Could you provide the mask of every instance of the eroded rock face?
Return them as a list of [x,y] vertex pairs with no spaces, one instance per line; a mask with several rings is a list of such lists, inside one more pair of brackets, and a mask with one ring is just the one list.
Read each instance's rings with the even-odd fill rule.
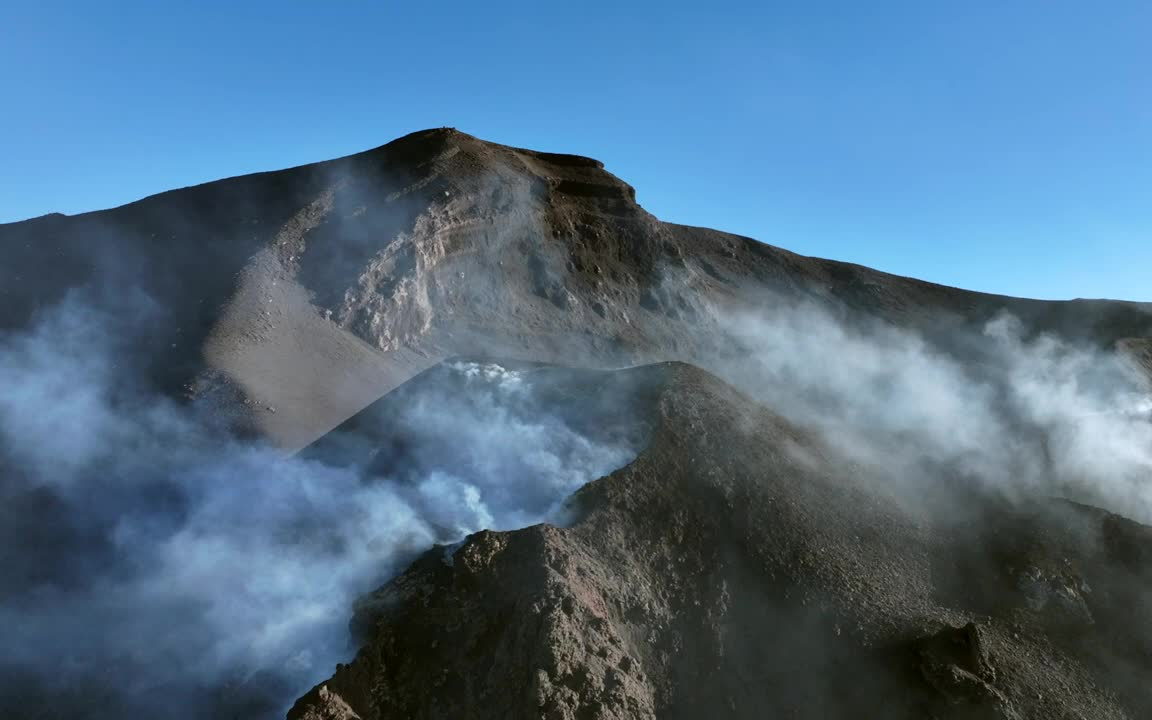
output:
[[342,698],[328,690],[326,686],[322,686],[315,691],[315,702],[300,715],[302,720],[360,720],[360,718]]
[[975,716],[1016,718],[1018,714],[1012,709],[1007,699],[996,687],[996,669],[984,639],[984,629],[971,622],[962,627],[945,626],[938,632],[922,639],[917,643],[920,660],[920,671],[925,681],[935,689],[951,704],[965,706]]
[[[1131,548],[1146,546],[1145,529],[1133,525],[1117,543],[1114,516],[1060,505],[1024,513],[1031,523],[984,524],[992,538],[955,569],[941,565],[940,554],[958,549],[949,522],[957,507],[942,506],[910,514],[862,469],[844,463],[812,436],[773,415],[706,374],[687,366],[668,364],[652,440],[635,462],[579,491],[571,503],[573,522],[568,528],[540,525],[509,533],[479,532],[457,548],[436,548],[392,582],[361,601],[353,626],[365,645],[355,660],[297,702],[289,718],[311,717],[338,695],[360,718],[538,718],[859,717],[863,708],[894,718],[1141,717],[1152,705],[1148,693],[1118,680],[1118,668],[1137,666],[1151,645],[1142,622],[1125,642],[1100,653],[1090,645],[1113,642],[1113,635],[1055,601],[1036,604],[1036,589],[1013,580],[1046,565],[1048,555],[1069,553],[1069,567],[1090,563],[1093,581],[1073,580],[1069,569],[1060,582],[1113,588],[1105,598],[1087,592],[1075,603],[1093,616],[1114,617],[1132,593],[1141,594],[1150,572]],[[983,499],[952,496],[950,502],[982,507]],[[966,592],[977,580],[992,588],[978,597]],[[1068,511],[1080,515],[1080,525],[1068,525]]]

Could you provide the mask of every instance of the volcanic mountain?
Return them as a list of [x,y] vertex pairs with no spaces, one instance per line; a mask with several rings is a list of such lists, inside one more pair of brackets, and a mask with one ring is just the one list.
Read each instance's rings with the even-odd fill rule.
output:
[[716,370],[716,338],[705,321],[712,312],[806,300],[842,315],[860,313],[921,332],[946,347],[960,324],[975,327],[1006,311],[1027,324],[1030,332],[1053,332],[1110,348],[1122,340],[1144,349],[1152,326],[1152,305],[1106,301],[1039,302],[967,292],[841,263],[804,257],[741,236],[660,222],[637,205],[634,189],[588,158],[505,147],[445,128],[414,133],[374,150],[337,160],[166,192],[116,209],[71,217],[51,215],[0,227],[0,330],[17,331],[72,290],[86,288],[85,302],[104,307],[115,316],[138,315],[126,323],[142,339],[141,373],[165,393],[210,397],[240,425],[288,450],[302,448],[408,378],[448,357],[487,355],[601,368],[676,359]]
[[[295,702],[291,719],[453,718],[942,717],[1146,717],[1152,700],[1142,680],[1152,661],[1148,593],[1152,478],[1152,304],[1104,300],[1036,301],[970,292],[789,252],[739,235],[661,222],[637,204],[634,189],[589,158],[500,146],[444,127],[415,133],[377,149],[332,161],[179,189],[106,211],[0,225],[0,432],[0,496],[6,503],[0,618],[16,622],[64,597],[60,617],[80,617],[94,603],[122,622],[126,579],[139,597],[169,601],[156,624],[98,637],[102,620],[57,638],[33,672],[23,661],[46,631],[26,630],[23,652],[0,657],[0,707],[11,717],[114,717],[147,712],[174,717],[262,717]],[[379,587],[347,607],[355,660],[315,673],[304,658],[313,636],[295,638],[308,683],[257,681],[267,667],[228,681],[200,677],[176,694],[165,684],[196,644],[195,673],[257,647],[292,645],[292,624],[274,615],[295,595],[309,595],[302,617],[322,615],[312,595],[352,557],[366,565],[379,564],[339,588]],[[256,643],[160,642],[156,634],[184,617],[233,618],[270,617]],[[272,571],[268,594],[243,595],[263,567],[307,544],[306,576]],[[382,499],[420,520],[381,539]],[[126,664],[95,669],[92,650],[108,644]],[[81,671],[85,684],[44,678],[44,664]],[[192,547],[217,563],[227,547],[235,575],[215,575]],[[159,548],[142,562],[124,548]],[[162,645],[161,662],[135,648]],[[29,376],[41,384],[31,391],[12,389]]]

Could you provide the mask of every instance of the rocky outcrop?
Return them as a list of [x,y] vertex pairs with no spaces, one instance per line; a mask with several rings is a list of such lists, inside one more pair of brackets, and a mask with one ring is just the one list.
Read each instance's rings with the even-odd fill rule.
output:
[[1122,621],[1152,576],[1145,558],[1150,530],[1103,512],[1055,501],[984,516],[979,537],[958,541],[955,518],[987,511],[983,499],[957,493],[926,509],[898,502],[870,471],[844,461],[818,441],[697,368],[669,363],[643,370],[660,385],[650,443],[633,463],[586,486],[571,499],[571,526],[476,533],[459,547],[436,547],[391,583],[360,601],[353,626],[365,645],[355,658],[297,703],[289,718],[315,717],[337,699],[361,718],[539,718],[858,717],[863,707],[887,717],[1109,718],[1142,717],[1152,706],[1152,695],[1122,679],[1152,648],[1149,624]]

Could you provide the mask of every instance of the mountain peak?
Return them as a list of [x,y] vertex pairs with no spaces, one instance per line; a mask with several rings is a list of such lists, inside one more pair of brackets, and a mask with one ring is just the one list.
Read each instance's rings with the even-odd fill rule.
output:
[[740,236],[660,222],[636,203],[634,189],[593,158],[507,146],[446,127],[416,131],[373,150],[334,160],[171,191],[111,210],[1,226],[0,330],[19,330],[78,288],[109,302],[111,316],[139,313],[143,297],[155,318],[148,332],[157,341],[140,357],[142,376],[167,393],[209,399],[256,434],[290,451],[305,446],[417,372],[449,356],[486,355],[600,367],[678,359],[708,366],[714,341],[707,324],[729,308],[756,308],[783,298],[884,319],[898,326],[934,329],[943,321],[975,326],[1008,311],[1033,328],[1074,334],[1110,347],[1123,338],[1151,335],[1148,308],[1126,303],[1042,303],[966,292],[842,263],[806,258]]

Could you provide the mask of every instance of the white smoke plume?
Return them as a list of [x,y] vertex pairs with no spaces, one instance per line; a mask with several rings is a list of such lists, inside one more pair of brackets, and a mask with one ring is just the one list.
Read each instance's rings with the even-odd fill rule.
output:
[[1042,495],[1084,500],[1146,523],[1152,521],[1152,427],[1147,379],[1120,354],[1043,334],[1032,336],[1013,316],[1000,315],[947,352],[914,331],[873,319],[841,315],[813,302],[773,301],[769,311],[713,312],[711,316],[725,340],[721,345],[739,350],[716,361],[726,374],[774,410],[803,425],[820,430],[828,442],[883,477],[895,490],[921,491],[928,478],[946,475],[958,482],[976,484],[1009,500]]
[[[42,316],[32,331],[0,338],[0,540],[0,624],[6,635],[0,655],[0,706],[51,716],[136,717],[282,716],[289,702],[350,657],[347,627],[354,599],[402,569],[416,553],[484,528],[509,529],[548,520],[561,501],[581,485],[628,462],[637,450],[629,438],[593,440],[533,402],[528,374],[492,364],[456,363],[448,368],[468,385],[468,392],[415,395],[395,421],[416,441],[407,465],[333,465],[233,439],[188,408],[142,391],[132,380],[130,345],[117,342],[122,324],[137,319],[114,315],[78,292]],[[453,463],[431,462],[448,447]]]

